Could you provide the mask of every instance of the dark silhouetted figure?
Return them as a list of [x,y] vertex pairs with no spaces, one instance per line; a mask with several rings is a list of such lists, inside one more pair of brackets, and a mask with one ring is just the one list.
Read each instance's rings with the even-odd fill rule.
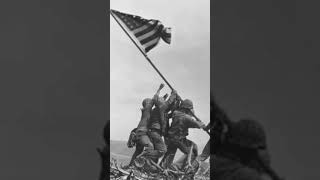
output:
[[218,106],[212,97],[211,107],[212,105],[212,115],[213,131],[215,139],[213,142],[213,164],[211,164],[215,180],[261,180],[263,174],[267,174],[274,180],[280,180],[280,179],[270,166],[270,157],[267,148],[265,131],[263,127],[258,121],[247,118],[248,119],[242,119],[236,122],[231,121],[222,109]]
[[110,159],[109,155],[110,151],[110,137],[109,132],[110,126],[110,122],[109,119],[104,127],[103,132],[103,136],[105,144],[104,148],[101,150],[99,147],[97,150],[100,156],[101,162],[101,168],[100,173],[99,180],[105,180],[109,179],[109,169]]

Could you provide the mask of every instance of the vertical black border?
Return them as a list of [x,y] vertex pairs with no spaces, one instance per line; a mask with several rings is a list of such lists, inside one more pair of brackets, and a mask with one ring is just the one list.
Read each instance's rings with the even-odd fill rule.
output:
[[[211,98],[213,98],[213,89],[214,83],[213,79],[214,56],[214,48],[215,22],[216,16],[215,12],[216,4],[216,0],[214,0],[210,2],[210,105],[211,103]],[[213,177],[214,166],[213,159],[213,140],[212,131],[210,131],[210,162],[210,179],[214,178]],[[210,122],[211,126],[213,124],[211,116],[212,116],[212,113],[210,109]]]
[[[108,84],[107,89],[109,90],[107,96],[108,107],[106,111],[107,111],[108,122],[107,127],[108,132],[109,136],[108,140],[109,138],[108,146],[110,146],[110,67],[111,69],[110,64],[110,17],[109,19],[110,1],[108,0],[104,0],[107,2],[106,21],[107,30],[106,32],[107,42],[106,40],[107,46],[107,51],[106,49],[108,59],[107,62],[107,67],[109,71],[108,74]],[[107,169],[108,173],[108,178],[110,177],[109,173],[110,171],[111,170]],[[110,168],[109,165],[110,160],[109,158],[108,160],[108,168]],[[110,148],[108,148],[109,152],[108,153],[110,158]]]
[[110,175],[109,176],[110,171],[109,167],[110,157],[110,67],[110,20],[109,16],[110,16],[109,12],[110,8],[110,1],[104,0],[105,3],[106,1],[105,17],[106,17],[105,23],[106,31],[106,42],[105,40],[106,46],[106,50],[105,48],[106,54],[106,78],[107,76],[106,87],[107,91],[106,92],[106,110],[105,108],[106,114],[106,124],[104,124],[103,132],[104,146],[105,146],[103,150],[99,152],[101,160],[101,168],[99,176],[99,180],[102,180],[109,179]]

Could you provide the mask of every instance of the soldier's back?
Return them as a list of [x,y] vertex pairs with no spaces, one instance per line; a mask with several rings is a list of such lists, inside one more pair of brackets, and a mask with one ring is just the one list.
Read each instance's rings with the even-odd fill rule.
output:
[[254,169],[247,167],[243,165],[239,162],[223,157],[219,156],[215,156],[213,159],[213,178],[216,180],[262,180],[261,175]]
[[169,135],[178,135],[182,134],[182,130],[183,132],[185,128],[184,120],[183,122],[185,115],[183,112],[176,110],[173,112],[173,116],[171,125],[168,132]]
[[150,122],[148,124],[148,128],[161,129],[160,121],[161,121],[159,108],[153,108],[151,111]]

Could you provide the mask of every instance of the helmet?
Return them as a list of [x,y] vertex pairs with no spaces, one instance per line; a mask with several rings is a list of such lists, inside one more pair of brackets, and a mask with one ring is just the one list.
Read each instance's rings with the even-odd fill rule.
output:
[[251,119],[241,119],[241,120],[237,122],[231,127],[228,138],[228,143],[238,145],[245,148],[257,149],[266,148],[266,135],[264,129],[262,125],[256,121]]
[[183,100],[180,106],[182,108],[191,109],[189,110],[193,109],[193,102],[191,100],[187,99]]
[[142,103],[142,105],[144,108],[148,106],[152,105],[153,101],[151,98],[145,98]]

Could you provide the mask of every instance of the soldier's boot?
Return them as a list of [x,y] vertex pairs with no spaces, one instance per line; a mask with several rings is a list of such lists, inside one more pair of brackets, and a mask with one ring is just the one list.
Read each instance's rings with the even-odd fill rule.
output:
[[150,157],[150,154],[152,154],[154,147],[152,143],[151,145],[151,141],[150,143],[145,145],[144,149],[140,154],[136,156],[136,158],[145,157]]
[[135,163],[132,163],[136,166],[134,167],[141,168],[145,165],[146,161],[146,158],[142,156],[143,157],[137,157],[133,162]]
[[146,163],[148,158],[145,156],[149,153],[150,149],[146,148],[143,152],[136,157],[134,161],[134,165],[138,168],[142,168],[144,167]]

